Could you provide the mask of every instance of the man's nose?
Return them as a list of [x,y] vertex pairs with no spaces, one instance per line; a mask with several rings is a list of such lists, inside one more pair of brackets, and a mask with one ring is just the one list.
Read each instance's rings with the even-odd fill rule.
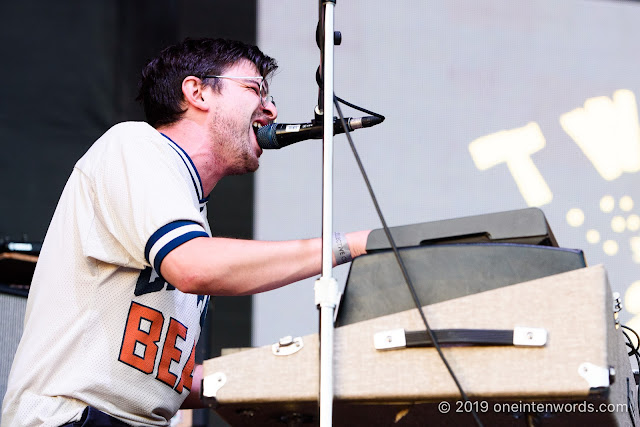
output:
[[270,121],[274,121],[277,117],[277,108],[272,98],[263,108],[263,111],[269,120]]

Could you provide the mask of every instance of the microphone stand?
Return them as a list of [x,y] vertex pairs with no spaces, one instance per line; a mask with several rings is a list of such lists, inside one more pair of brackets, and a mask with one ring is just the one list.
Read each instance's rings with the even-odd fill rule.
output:
[[335,0],[320,0],[320,18],[317,36],[320,38],[321,30],[325,31],[321,45],[321,64],[323,71],[322,105],[317,106],[316,117],[320,114],[324,115],[323,126],[323,193],[322,216],[322,276],[314,283],[315,303],[320,311],[320,386],[319,394],[320,414],[320,427],[328,427],[332,425],[333,403],[333,367],[334,315],[339,296],[337,282],[332,275],[333,262],[332,255],[333,205],[332,201],[333,177],[333,102],[334,92],[333,88],[334,44],[334,16]]

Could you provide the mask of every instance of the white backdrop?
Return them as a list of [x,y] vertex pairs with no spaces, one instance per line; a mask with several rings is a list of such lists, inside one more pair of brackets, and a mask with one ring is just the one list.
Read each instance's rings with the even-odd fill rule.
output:
[[[338,0],[335,12],[336,29],[342,32],[343,44],[336,47],[335,86],[337,96],[387,116],[386,122],[374,128],[359,130],[353,136],[389,224],[393,226],[536,206],[542,208],[561,246],[584,250],[588,265],[605,264],[613,288],[623,295],[626,310],[621,318],[633,326],[640,306],[640,194],[638,183],[640,164],[637,105],[640,94],[640,3],[610,0],[542,0],[515,2],[510,0],[388,1]],[[284,149],[264,152],[257,175],[255,238],[269,240],[316,237],[321,233],[322,141],[305,141]],[[259,0],[258,45],[279,62],[280,68],[270,88],[278,106],[280,123],[306,122],[312,119],[318,91],[314,80],[320,53],[314,41],[319,2],[308,0]],[[267,345],[286,335],[317,333],[318,313],[314,305],[313,282],[311,278],[283,289],[254,297],[253,345]],[[341,231],[381,227],[344,135],[335,137],[335,229]],[[335,268],[335,276],[343,286],[349,266]],[[359,112],[343,107],[346,116],[360,116]]]

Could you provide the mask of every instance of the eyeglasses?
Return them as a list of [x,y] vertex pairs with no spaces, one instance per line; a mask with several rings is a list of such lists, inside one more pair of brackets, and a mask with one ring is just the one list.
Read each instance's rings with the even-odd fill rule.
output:
[[[202,78],[215,78],[237,80],[252,80],[254,81],[259,80],[259,85],[258,90],[256,93],[260,98],[262,107],[266,108],[269,104],[274,102],[272,96],[268,94],[268,90],[264,82],[264,77],[260,76],[220,76],[206,75]],[[257,89],[253,86],[246,86],[255,91]]]

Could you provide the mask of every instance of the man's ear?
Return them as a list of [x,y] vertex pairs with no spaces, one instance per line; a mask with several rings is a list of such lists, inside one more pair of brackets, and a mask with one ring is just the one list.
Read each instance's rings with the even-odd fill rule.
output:
[[209,109],[209,105],[205,101],[203,96],[204,92],[204,86],[201,79],[194,76],[188,76],[183,80],[182,85],[182,90],[184,98],[187,104],[201,110],[205,111]]

